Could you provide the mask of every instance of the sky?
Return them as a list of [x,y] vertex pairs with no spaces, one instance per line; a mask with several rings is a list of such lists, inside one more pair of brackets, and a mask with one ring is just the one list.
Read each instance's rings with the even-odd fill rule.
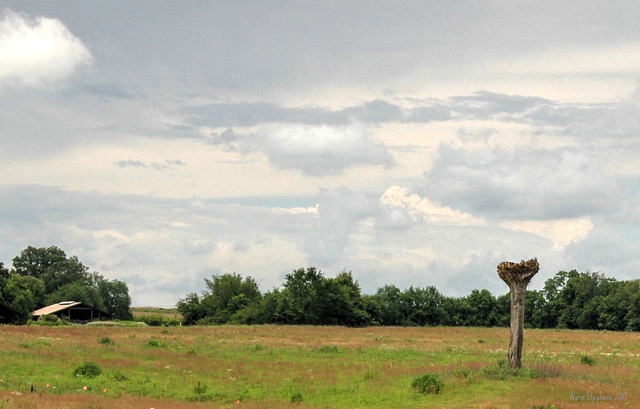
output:
[[499,262],[538,259],[541,269],[529,286],[536,290],[560,270],[595,271],[619,280],[640,279],[640,29],[640,4],[636,1],[553,0],[367,1],[62,1],[0,0],[0,260],[7,266],[26,246],[57,246],[107,278],[126,281],[134,306],[171,306],[191,292],[201,292],[211,275],[233,273],[254,277],[263,293],[281,285],[292,270],[313,265],[329,277],[349,270],[368,295],[389,283],[400,288],[434,286],[447,296],[462,296],[484,287],[497,296],[509,291],[495,271]]

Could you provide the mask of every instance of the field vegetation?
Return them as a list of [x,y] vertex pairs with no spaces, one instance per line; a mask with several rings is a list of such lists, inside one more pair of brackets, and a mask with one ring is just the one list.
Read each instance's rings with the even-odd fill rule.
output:
[[430,328],[377,327],[354,328],[314,326],[223,326],[206,327],[126,327],[70,326],[64,327],[0,326],[0,409],[213,408],[495,408],[624,408],[640,406],[640,334],[627,332],[531,329],[526,331],[522,371],[513,370],[505,363],[509,332],[507,328],[434,327]]

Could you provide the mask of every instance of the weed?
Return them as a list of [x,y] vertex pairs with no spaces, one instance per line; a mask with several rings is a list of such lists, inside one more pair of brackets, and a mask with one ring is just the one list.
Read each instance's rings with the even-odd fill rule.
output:
[[580,360],[581,364],[592,366],[596,364],[596,359],[592,357],[586,355],[582,355]]
[[336,346],[330,346],[326,345],[319,348],[318,351],[322,353],[333,353],[338,352],[338,347]]
[[479,338],[478,343],[484,343],[487,342],[483,339],[480,339]]
[[129,380],[129,378],[117,370],[113,370],[109,372],[107,376],[111,379],[112,379],[119,382],[123,382]]
[[152,339],[153,340],[149,340],[145,346],[149,348],[167,349],[167,345],[165,342]]
[[479,372],[487,379],[504,381],[512,378],[531,379],[539,378],[543,377],[543,373],[539,370],[532,368],[525,367],[519,368],[512,368],[507,360],[500,360],[495,366],[485,366]]
[[375,379],[379,377],[379,372],[374,370],[366,370],[364,376],[364,380],[371,380]]
[[115,345],[115,341],[114,341],[110,338],[107,336],[104,337],[98,340],[98,343],[105,345],[111,346]]
[[455,377],[465,378],[469,378],[472,372],[470,368],[463,366],[462,367],[456,368],[453,373]]
[[199,380],[198,383],[195,387],[194,385],[194,394],[199,395],[205,394],[207,390],[207,385],[205,384],[201,384],[201,382]]
[[299,403],[303,401],[304,399],[301,393],[300,392],[296,392],[292,394],[290,400],[293,403]]
[[101,375],[102,371],[100,367],[96,364],[92,362],[84,362],[76,367],[73,372],[74,377],[80,377],[93,378]]
[[444,383],[440,379],[438,374],[432,373],[427,373],[416,378],[412,381],[411,386],[413,388],[417,391],[422,394],[439,394],[444,387]]
[[249,347],[249,350],[252,352],[258,352],[264,350],[264,347],[262,345],[258,344],[254,344]]

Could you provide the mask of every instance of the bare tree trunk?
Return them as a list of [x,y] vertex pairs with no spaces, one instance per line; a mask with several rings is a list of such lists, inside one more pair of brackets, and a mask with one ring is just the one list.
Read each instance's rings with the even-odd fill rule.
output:
[[520,368],[523,344],[524,320],[526,290],[527,286],[531,279],[539,270],[539,265],[536,258],[527,261],[523,261],[519,263],[503,262],[498,265],[498,273],[501,279],[509,285],[511,296],[510,339],[508,357],[511,368]]

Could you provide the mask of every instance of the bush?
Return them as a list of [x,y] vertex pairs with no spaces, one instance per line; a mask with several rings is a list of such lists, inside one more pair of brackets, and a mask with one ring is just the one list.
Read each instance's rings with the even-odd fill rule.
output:
[[583,364],[591,366],[595,365],[596,361],[596,359],[592,357],[585,355],[583,356],[581,356],[581,361],[580,359],[581,364]]
[[431,393],[439,394],[444,387],[444,383],[439,379],[439,375],[434,373],[428,373],[418,377],[414,379],[411,385],[415,390],[422,394],[433,394]]
[[49,327],[54,326],[63,326],[70,325],[69,321],[65,319],[60,319],[55,315],[51,314],[47,314],[39,317],[36,321],[32,320],[28,320],[28,325],[45,326]]
[[162,314],[158,314],[154,313],[155,314],[147,314],[136,317],[136,321],[137,320],[146,324],[150,326],[176,326],[180,324],[180,321],[170,317]]
[[92,362],[84,362],[76,367],[73,372],[73,376],[80,377],[93,378],[98,376],[102,374],[101,368],[96,364]]
[[115,345],[115,341],[108,337],[104,337],[100,339],[99,338],[98,343],[105,345],[109,345],[110,346]]
[[56,315],[50,314],[44,314],[46,315],[41,315],[38,320],[38,321],[45,322],[49,322],[56,323],[60,320],[59,319]]

